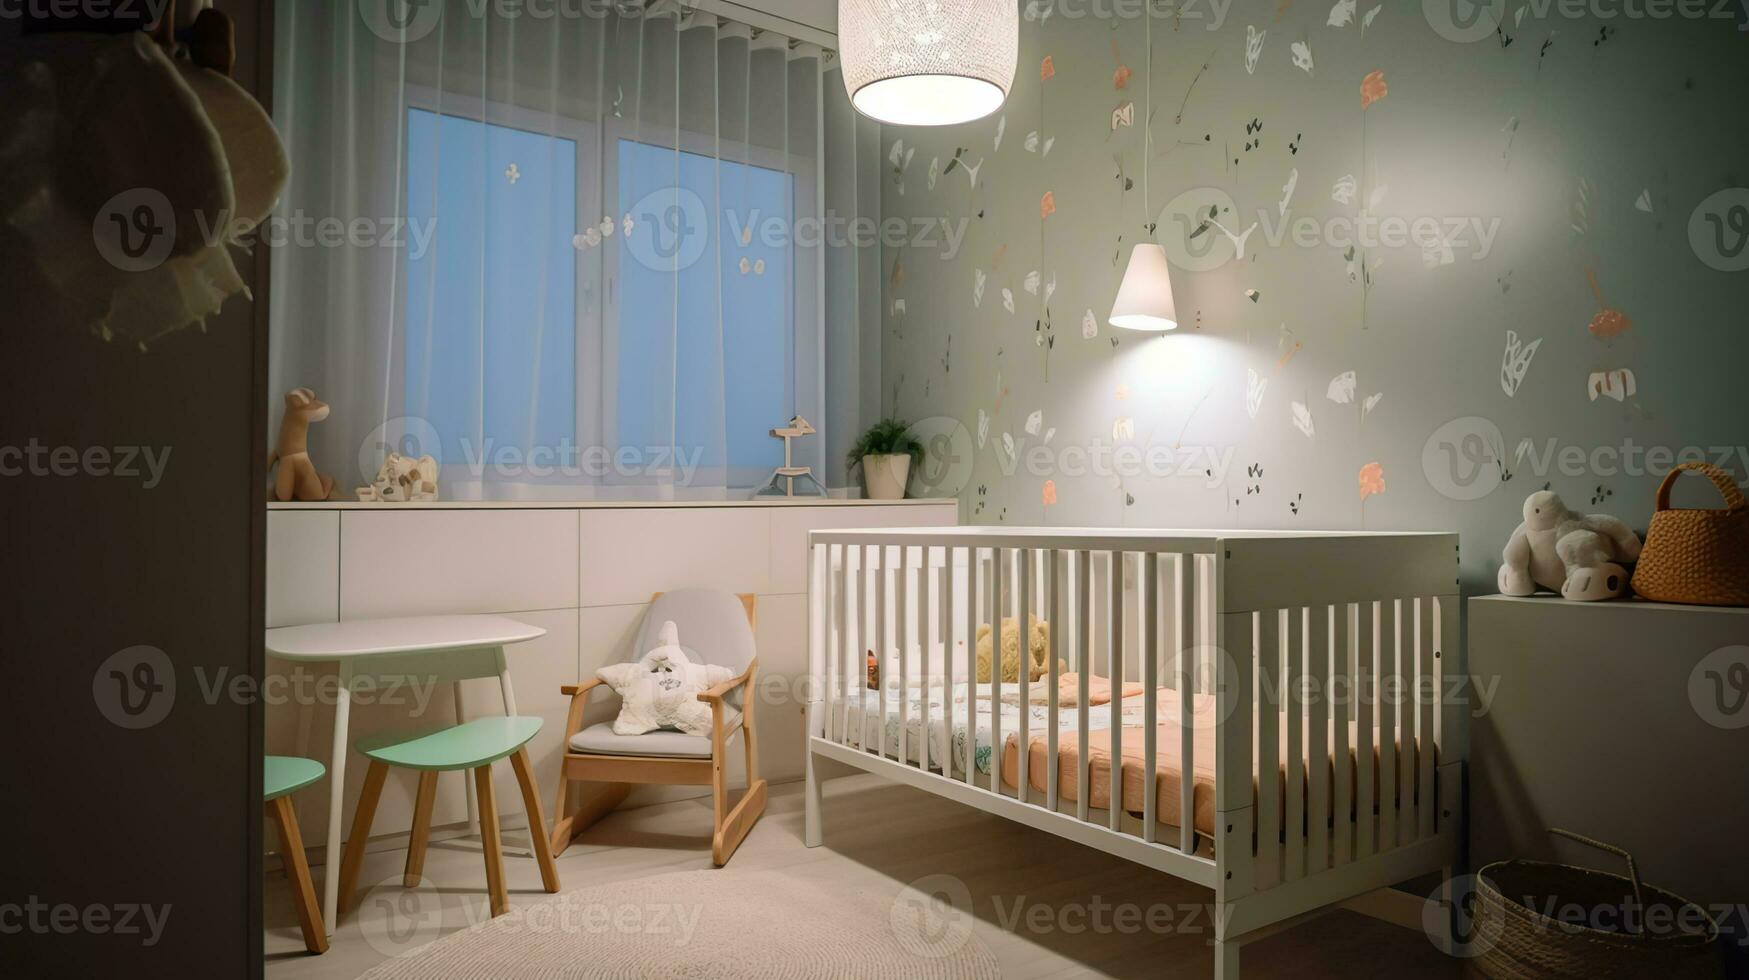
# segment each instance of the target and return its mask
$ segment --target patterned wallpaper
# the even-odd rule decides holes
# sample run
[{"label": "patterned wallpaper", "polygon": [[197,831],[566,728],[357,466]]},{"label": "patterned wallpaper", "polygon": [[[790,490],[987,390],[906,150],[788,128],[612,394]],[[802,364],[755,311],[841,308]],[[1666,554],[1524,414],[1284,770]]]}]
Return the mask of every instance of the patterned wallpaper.
[{"label": "patterned wallpaper", "polygon": [[[968,524],[1459,530],[1466,589],[1487,592],[1525,495],[1548,484],[1576,509],[1612,512],[1644,529],[1658,480],[1675,460],[1705,456],[1745,478],[1749,420],[1741,392],[1749,357],[1749,135],[1739,97],[1749,86],[1749,21],[1738,3],[1676,4],[1666,18],[1604,0],[1579,5],[1448,0],[1377,5],[1346,0],[1161,1],[1144,17],[1142,0],[1035,0],[1022,5],[1020,69],[1005,108],[981,122],[942,129],[882,127],[881,216],[907,234],[882,248],[882,410],[916,422],[931,450],[912,492],[957,495]],[[1171,256],[1180,330],[1163,336],[1120,331],[1105,323],[1133,242],[1153,236]],[[1707,501],[1705,487],[1683,487],[1679,502]]]}]

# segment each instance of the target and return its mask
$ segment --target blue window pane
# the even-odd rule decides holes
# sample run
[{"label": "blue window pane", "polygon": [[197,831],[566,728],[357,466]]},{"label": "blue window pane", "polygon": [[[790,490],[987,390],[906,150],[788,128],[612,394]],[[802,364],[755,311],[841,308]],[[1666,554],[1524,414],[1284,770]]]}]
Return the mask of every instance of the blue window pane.
[{"label": "blue window pane", "polygon": [[[576,264],[571,240],[576,226],[577,148],[575,141],[411,108],[408,115],[405,390],[406,414],[427,419],[441,436],[446,464],[483,459],[497,447],[559,447],[574,442],[576,411]],[[429,234],[429,245],[418,250],[419,233]]]},{"label": "blue window pane", "polygon": [[[619,198],[634,220],[633,237],[619,240],[617,434],[620,446],[676,446],[686,455],[702,450],[700,465],[754,471],[741,477],[743,483],[755,481],[781,462],[782,446],[767,433],[792,413],[789,288],[790,175],[780,171],[622,139],[618,143]],[[766,222],[780,229],[776,235],[761,234]]]}]

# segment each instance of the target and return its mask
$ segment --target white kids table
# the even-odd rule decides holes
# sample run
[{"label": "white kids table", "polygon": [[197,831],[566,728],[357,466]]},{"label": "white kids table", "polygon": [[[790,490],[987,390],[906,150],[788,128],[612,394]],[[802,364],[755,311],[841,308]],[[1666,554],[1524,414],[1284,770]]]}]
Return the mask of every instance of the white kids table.
[{"label": "white kids table", "polygon": [[[503,655],[504,646],[544,637],[546,630],[502,616],[456,615],[383,619],[364,619],[269,629],[265,636],[266,653],[291,662],[337,664],[341,695],[336,699],[331,756],[329,760],[330,794],[326,844],[326,870],[323,883],[323,913],[327,935],[335,932],[341,852],[341,826],[350,707],[355,684],[382,676],[421,676],[436,681],[456,681],[475,677],[498,676],[506,715],[516,715],[513,691]],[[455,691],[456,721],[462,721],[459,685]]]}]

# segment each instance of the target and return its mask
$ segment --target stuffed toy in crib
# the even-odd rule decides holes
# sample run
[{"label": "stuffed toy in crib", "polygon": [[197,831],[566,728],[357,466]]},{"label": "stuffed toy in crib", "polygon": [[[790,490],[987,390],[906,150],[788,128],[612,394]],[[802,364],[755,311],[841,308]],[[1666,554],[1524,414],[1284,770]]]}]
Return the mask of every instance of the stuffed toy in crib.
[{"label": "stuffed toy in crib", "polygon": [[[1048,672],[1049,622],[1030,615],[1028,641],[1029,681],[1035,681]],[[1020,661],[1018,624],[1014,616],[1002,619],[1001,656],[1001,677],[1004,682],[1018,682]],[[991,625],[986,623],[979,626],[977,634],[976,659],[977,681],[983,683],[991,682]],[[1059,660],[1059,674],[1067,667]]]},{"label": "stuffed toy in crib", "polygon": [[638,735],[662,728],[674,729],[688,735],[708,735],[711,729],[712,711],[711,706],[698,700],[697,695],[736,676],[732,669],[723,666],[691,662],[679,642],[675,622],[666,621],[659,632],[659,645],[646,653],[636,662],[611,665],[598,669],[597,673],[622,699],[621,711],[613,724],[614,733],[620,735]]}]

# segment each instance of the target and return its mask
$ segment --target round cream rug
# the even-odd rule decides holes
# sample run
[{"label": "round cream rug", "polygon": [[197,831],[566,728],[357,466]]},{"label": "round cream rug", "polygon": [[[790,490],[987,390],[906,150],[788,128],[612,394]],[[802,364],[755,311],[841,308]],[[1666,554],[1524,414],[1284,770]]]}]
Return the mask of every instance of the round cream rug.
[{"label": "round cream rug", "polygon": [[972,916],[958,905],[906,887],[889,894],[830,890],[775,872],[736,873],[725,869],[670,874],[566,892],[445,937],[381,964],[363,975],[362,980],[423,980],[434,977],[457,978],[847,978],[894,976],[926,978],[997,978],[997,958],[972,932]]}]

